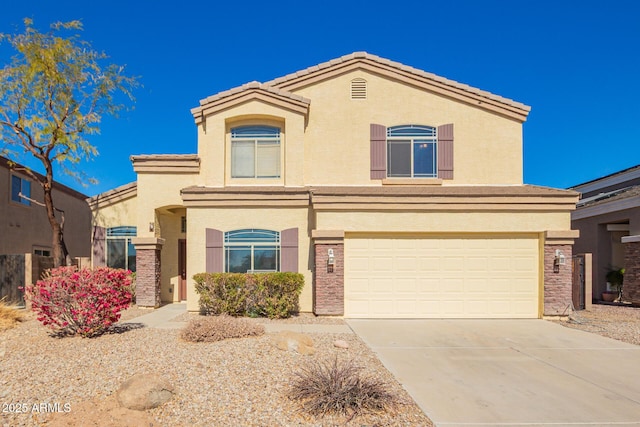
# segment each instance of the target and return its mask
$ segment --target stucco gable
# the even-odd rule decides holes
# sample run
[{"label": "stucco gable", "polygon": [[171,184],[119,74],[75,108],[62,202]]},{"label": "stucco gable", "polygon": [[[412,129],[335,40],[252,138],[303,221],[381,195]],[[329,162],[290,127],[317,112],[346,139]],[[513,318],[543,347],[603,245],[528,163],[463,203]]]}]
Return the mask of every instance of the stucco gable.
[{"label": "stucco gable", "polygon": [[199,106],[191,110],[197,125],[202,122],[205,116],[253,99],[257,99],[307,115],[311,100],[295,94],[297,89],[323,81],[356,69],[363,69],[384,76],[484,109],[524,122],[530,110],[529,106],[516,101],[409,66],[365,52],[356,52],[262,83],[255,81],[210,96],[201,100]]},{"label": "stucco gable", "polygon": [[516,101],[464,84],[409,66],[365,52],[356,52],[274,79],[263,84],[267,86],[292,91],[358,68],[366,70],[417,86],[421,88],[471,104],[484,109],[490,110],[521,121],[525,121],[531,107]]},{"label": "stucco gable", "polygon": [[86,199],[87,202],[92,211],[96,211],[98,209],[106,207],[137,196],[137,182],[132,182],[96,195]]},{"label": "stucco gable", "polygon": [[204,118],[208,115],[230,107],[236,105],[253,100],[258,100],[300,113],[306,116],[308,112],[308,108],[311,101],[308,99],[290,92],[254,81],[244,85],[224,91],[201,100],[199,106],[190,110],[197,124],[201,123]]}]

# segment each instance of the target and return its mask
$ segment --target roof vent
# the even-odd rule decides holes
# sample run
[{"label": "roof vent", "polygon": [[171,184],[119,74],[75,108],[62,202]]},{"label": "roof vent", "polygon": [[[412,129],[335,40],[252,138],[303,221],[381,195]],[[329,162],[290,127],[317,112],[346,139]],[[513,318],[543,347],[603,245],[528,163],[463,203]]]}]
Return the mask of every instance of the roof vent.
[{"label": "roof vent", "polygon": [[360,78],[356,78],[351,81],[351,99],[367,99],[367,83],[365,79]]}]

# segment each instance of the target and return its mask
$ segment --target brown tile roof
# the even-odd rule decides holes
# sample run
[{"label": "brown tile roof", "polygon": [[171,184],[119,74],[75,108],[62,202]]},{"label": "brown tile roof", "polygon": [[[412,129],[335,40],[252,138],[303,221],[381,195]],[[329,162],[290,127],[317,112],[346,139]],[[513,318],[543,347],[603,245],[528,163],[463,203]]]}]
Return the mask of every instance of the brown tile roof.
[{"label": "brown tile roof", "polygon": [[256,90],[265,92],[309,105],[311,101],[305,98],[286,90],[286,87],[297,82],[305,79],[360,62],[376,65],[394,73],[403,74],[415,79],[429,82],[472,97],[480,104],[483,100],[501,105],[508,109],[515,109],[517,116],[524,120],[531,107],[516,101],[461,83],[409,66],[365,52],[355,52],[332,60],[262,83],[255,81],[221,92],[200,100],[199,106],[192,109],[191,112],[194,116],[201,113],[206,106],[217,103],[246,91]]},{"label": "brown tile roof", "polygon": [[347,63],[355,61],[367,60],[396,69],[396,70],[404,72],[458,89],[527,111],[530,111],[531,107],[511,99],[499,96],[483,90],[472,87],[466,84],[461,83],[394,61],[365,52],[356,52],[289,74],[264,83],[264,85],[271,86],[279,86],[302,77]]}]

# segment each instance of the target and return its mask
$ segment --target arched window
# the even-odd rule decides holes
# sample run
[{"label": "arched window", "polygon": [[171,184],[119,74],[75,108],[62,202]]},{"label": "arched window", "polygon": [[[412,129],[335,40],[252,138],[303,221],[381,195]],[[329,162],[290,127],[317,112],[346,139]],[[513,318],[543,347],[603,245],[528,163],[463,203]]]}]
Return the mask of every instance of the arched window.
[{"label": "arched window", "polygon": [[240,273],[253,272],[257,272],[280,271],[280,232],[260,229],[243,229],[226,232],[224,234],[225,272],[236,272]]},{"label": "arched window", "polygon": [[429,178],[438,176],[437,165],[437,131],[434,127],[419,125],[401,125],[387,128],[387,176],[392,177],[408,177]]},{"label": "arched window", "polygon": [[281,173],[280,160],[281,156],[280,143],[280,129],[276,127],[266,126],[244,126],[231,129],[231,178],[279,178]]},{"label": "arched window", "polygon": [[131,237],[135,237],[137,234],[136,226],[119,226],[107,229],[106,240],[106,262],[108,267],[126,269],[136,272],[136,251],[134,246],[131,241]]}]

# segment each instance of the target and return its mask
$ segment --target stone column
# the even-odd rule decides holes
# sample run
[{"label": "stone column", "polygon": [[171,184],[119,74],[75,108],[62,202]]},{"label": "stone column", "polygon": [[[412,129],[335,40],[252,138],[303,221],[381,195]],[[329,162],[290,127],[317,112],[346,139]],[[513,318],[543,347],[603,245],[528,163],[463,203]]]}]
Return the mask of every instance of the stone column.
[{"label": "stone column", "polygon": [[161,277],[161,248],[164,243],[164,239],[152,237],[140,237],[131,239],[136,249],[136,302],[138,306],[158,308],[161,303],[160,291]]},{"label": "stone column", "polygon": [[640,304],[640,235],[634,235],[632,236],[622,237],[622,242],[625,246],[625,251],[624,268],[625,270],[623,282],[623,293],[622,297],[623,301],[629,301],[635,304]]},{"label": "stone column", "polygon": [[[568,230],[566,231],[548,231],[545,233],[544,256],[544,291],[543,316],[567,316],[571,313],[572,293],[572,247],[575,239],[579,235],[577,230]],[[564,265],[558,262],[564,258]]]},{"label": "stone column", "polygon": [[[344,231],[339,231],[313,230],[312,235],[314,246],[314,257],[315,261],[314,276],[313,299],[313,310],[316,315],[344,315]],[[333,264],[329,264],[329,253],[330,249],[333,253]]]}]

